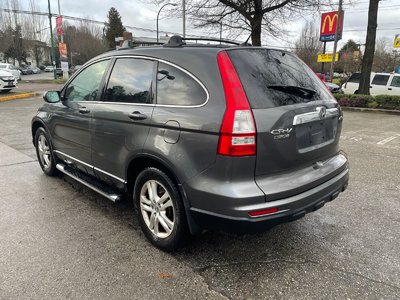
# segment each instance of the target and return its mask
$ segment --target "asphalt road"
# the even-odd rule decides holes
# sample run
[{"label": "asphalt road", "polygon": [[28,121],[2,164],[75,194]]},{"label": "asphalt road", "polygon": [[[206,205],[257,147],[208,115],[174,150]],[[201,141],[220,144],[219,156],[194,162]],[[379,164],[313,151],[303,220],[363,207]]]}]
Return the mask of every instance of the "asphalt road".
[{"label": "asphalt road", "polygon": [[166,254],[152,247],[145,239],[132,212],[132,206],[128,200],[115,204],[68,178],[49,178],[42,173],[36,160],[30,134],[30,120],[42,100],[38,98],[0,103],[0,299],[57,299],[64,298],[87,299],[225,299],[400,299],[400,116],[381,114],[346,112],[341,144],[349,156],[351,164],[351,178],[348,190],[323,208],[298,221],[278,226],[262,234],[238,237],[216,233],[208,233],[195,237],[190,245],[174,254]]}]

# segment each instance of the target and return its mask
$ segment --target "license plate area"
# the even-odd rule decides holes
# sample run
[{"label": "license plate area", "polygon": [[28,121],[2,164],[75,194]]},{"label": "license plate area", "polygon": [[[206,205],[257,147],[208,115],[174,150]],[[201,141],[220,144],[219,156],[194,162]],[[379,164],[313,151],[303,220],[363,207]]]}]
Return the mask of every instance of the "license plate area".
[{"label": "license plate area", "polygon": [[333,142],[335,138],[337,130],[338,122],[338,118],[337,117],[333,118],[329,118],[312,122],[297,125],[295,129],[296,134],[297,146],[299,152],[301,153],[311,151],[322,147]]},{"label": "license plate area", "polygon": [[8,86],[13,86],[13,82],[11,81],[9,81],[8,84]]}]

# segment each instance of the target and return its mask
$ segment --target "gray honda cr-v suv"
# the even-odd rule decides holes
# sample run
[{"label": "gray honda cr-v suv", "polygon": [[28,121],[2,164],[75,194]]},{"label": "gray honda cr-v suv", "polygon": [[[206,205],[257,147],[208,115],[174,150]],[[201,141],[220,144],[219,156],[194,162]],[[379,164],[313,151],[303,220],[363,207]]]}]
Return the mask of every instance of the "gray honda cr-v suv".
[{"label": "gray honda cr-v suv", "polygon": [[47,92],[44,97],[46,101],[32,121],[32,134],[40,165],[46,174],[52,176],[61,172],[88,186],[113,201],[118,201],[123,193],[132,194],[140,224],[147,238],[156,246],[167,251],[175,250],[190,233],[194,234],[206,229],[229,231],[239,233],[262,230],[279,223],[294,220],[334,199],[347,187],[349,175],[347,159],[338,146],[342,123],[342,112],[334,98],[308,66],[291,53],[281,50],[238,45],[186,45],[180,37],[173,37],[167,45],[122,50],[105,53],[88,62],[58,91]]}]

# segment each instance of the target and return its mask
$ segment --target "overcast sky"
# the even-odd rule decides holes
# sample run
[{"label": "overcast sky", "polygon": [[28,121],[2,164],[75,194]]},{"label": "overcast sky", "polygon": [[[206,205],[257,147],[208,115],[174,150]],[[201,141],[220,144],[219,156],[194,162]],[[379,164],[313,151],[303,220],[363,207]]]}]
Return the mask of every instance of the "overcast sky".
[{"label": "overcast sky", "polygon": [[[107,19],[107,13],[110,7],[114,6],[121,13],[123,25],[152,29],[156,29],[156,17],[158,9],[156,6],[133,0],[120,0],[116,1],[108,0],[60,0],[61,10],[61,14],[78,17],[88,17],[95,20],[104,21]],[[365,43],[369,0],[358,0],[356,5],[345,5],[344,29],[343,38],[339,45],[339,47],[350,38],[358,42]],[[392,44],[395,34],[400,33],[400,0],[381,0],[378,18],[378,25],[377,38],[384,37],[389,38]],[[300,32],[305,20],[313,20],[319,27],[320,17],[305,16],[304,18],[294,21],[289,28],[292,35],[291,37],[284,37],[287,42],[270,38],[264,38],[262,43],[271,46],[287,47],[290,46],[290,41],[295,40]],[[160,30],[171,32],[182,33],[182,18],[162,18],[159,23]],[[189,19],[187,22],[187,34],[202,35],[207,35],[206,32],[193,28]],[[155,33],[147,32],[133,31],[134,36],[140,36],[155,37]],[[42,12],[47,9],[47,0],[36,0]],[[53,12],[57,13],[57,0],[50,0]],[[21,0],[22,8],[28,9],[29,0]],[[328,43],[328,49],[333,47],[333,43]]]}]

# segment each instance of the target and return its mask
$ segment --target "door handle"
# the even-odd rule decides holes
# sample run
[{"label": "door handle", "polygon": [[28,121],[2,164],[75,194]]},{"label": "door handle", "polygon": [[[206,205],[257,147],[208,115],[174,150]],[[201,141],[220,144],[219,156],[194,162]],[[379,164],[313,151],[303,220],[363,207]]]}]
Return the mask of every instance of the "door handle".
[{"label": "door handle", "polygon": [[147,119],[147,115],[143,114],[138,111],[136,111],[129,114],[129,118],[133,120],[143,120]]},{"label": "door handle", "polygon": [[388,88],[388,90],[392,90],[392,88]]},{"label": "door handle", "polygon": [[85,107],[80,107],[79,109],[79,113],[84,114],[90,113],[90,110]]}]

